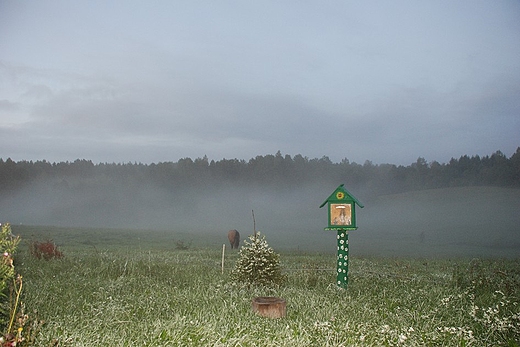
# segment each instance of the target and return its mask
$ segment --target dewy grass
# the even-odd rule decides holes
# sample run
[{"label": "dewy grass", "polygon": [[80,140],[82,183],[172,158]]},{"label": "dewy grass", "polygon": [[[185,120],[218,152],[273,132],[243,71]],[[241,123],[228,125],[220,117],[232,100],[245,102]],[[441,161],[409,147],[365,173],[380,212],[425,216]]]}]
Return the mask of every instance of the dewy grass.
[{"label": "dewy grass", "polygon": [[[358,258],[351,259],[349,289],[341,290],[335,284],[334,255],[281,253],[280,261],[287,278],[285,285],[275,288],[254,287],[246,288],[233,284],[229,276],[233,262],[237,259],[236,253],[227,255],[228,268],[222,276],[220,266],[220,250],[203,249],[175,250],[128,248],[97,250],[87,247],[67,250],[65,258],[48,261],[37,260],[27,255],[20,259],[19,268],[25,278],[23,300],[28,310],[38,310],[37,315],[46,322],[38,336],[38,345],[49,345],[53,341],[60,346],[331,346],[505,345],[517,346],[520,339],[520,263],[516,260],[486,260],[477,267],[470,261]],[[250,307],[254,296],[278,295],[287,300],[287,317],[279,319],[270,319],[256,316]]]}]

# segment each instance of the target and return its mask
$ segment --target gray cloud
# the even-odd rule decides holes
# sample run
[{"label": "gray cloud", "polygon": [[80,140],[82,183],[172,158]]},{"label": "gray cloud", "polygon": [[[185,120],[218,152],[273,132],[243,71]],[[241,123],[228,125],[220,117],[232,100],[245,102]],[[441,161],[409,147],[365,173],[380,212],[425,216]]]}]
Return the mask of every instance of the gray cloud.
[{"label": "gray cloud", "polygon": [[475,5],[471,2],[423,4],[407,2],[384,5],[369,2],[361,4],[340,2],[327,5],[276,3],[207,6],[161,2],[153,6],[117,6],[94,2],[67,4],[44,2],[33,7],[10,3],[0,11],[0,31],[6,39],[0,42],[0,155],[20,159],[72,160],[80,158],[111,162],[176,160],[183,157],[244,158],[279,151],[313,157],[329,156],[334,160],[372,161],[408,164],[420,156],[443,162],[466,153],[486,155],[500,149],[510,156],[516,149],[520,136],[518,90],[520,79],[518,6],[510,2]]}]

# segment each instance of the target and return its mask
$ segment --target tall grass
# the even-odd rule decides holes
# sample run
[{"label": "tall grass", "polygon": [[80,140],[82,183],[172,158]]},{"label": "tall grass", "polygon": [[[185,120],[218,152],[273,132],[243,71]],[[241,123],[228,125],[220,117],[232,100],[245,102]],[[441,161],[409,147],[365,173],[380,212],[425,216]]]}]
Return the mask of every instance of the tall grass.
[{"label": "tall grass", "polygon": [[[379,346],[425,346],[502,345],[517,346],[520,339],[520,260],[439,260],[360,258],[351,258],[349,289],[342,290],[335,286],[334,255],[327,254],[281,253],[281,264],[288,278],[285,286],[274,288],[260,287],[248,288],[232,284],[229,277],[231,267],[237,257],[237,252],[227,254],[228,270],[221,274],[220,249],[194,248],[184,250],[149,248],[143,243],[138,247],[113,247],[91,246],[64,248],[64,258],[48,261],[35,259],[27,253],[20,254],[18,262],[25,281],[23,299],[26,309],[45,322],[37,338],[39,345],[80,346]],[[270,319],[257,316],[252,312],[251,301],[254,296],[280,296],[287,300],[287,317],[279,319]]]}]

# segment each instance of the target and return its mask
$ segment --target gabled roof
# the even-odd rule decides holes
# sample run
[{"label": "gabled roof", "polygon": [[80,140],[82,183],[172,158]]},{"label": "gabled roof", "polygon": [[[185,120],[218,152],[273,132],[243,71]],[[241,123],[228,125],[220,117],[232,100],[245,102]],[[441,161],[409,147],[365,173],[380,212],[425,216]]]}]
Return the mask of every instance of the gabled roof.
[{"label": "gabled roof", "polygon": [[[344,184],[340,184],[336,189],[320,206],[320,208],[324,206],[330,201],[338,201],[347,200],[354,201],[361,209],[365,206],[359,202],[344,186]],[[351,199],[346,199],[338,200],[336,196],[336,195],[339,191],[340,192],[344,193],[346,197]]]}]

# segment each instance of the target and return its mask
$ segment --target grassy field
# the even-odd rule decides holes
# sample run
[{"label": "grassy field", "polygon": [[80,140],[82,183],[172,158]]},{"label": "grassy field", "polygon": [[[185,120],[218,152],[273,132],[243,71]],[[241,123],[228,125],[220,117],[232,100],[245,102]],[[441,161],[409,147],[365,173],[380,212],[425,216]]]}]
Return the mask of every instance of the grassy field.
[{"label": "grassy field", "polygon": [[[279,288],[245,288],[230,282],[229,275],[238,253],[227,250],[225,272],[221,273],[221,239],[191,240],[188,234],[159,231],[78,229],[13,226],[13,232],[22,236],[23,241],[16,259],[16,268],[24,277],[23,303],[30,317],[45,321],[36,337],[38,346],[364,346],[520,346],[520,258],[454,258],[352,257],[350,263],[350,279],[347,291],[335,287],[335,254],[319,253],[280,250],[282,267],[287,275],[287,283]],[[282,296],[287,302],[287,317],[279,319],[262,318],[252,313],[251,302],[255,296]],[[33,258],[27,251],[28,241],[54,239],[65,254],[63,259],[46,261]]]}]

